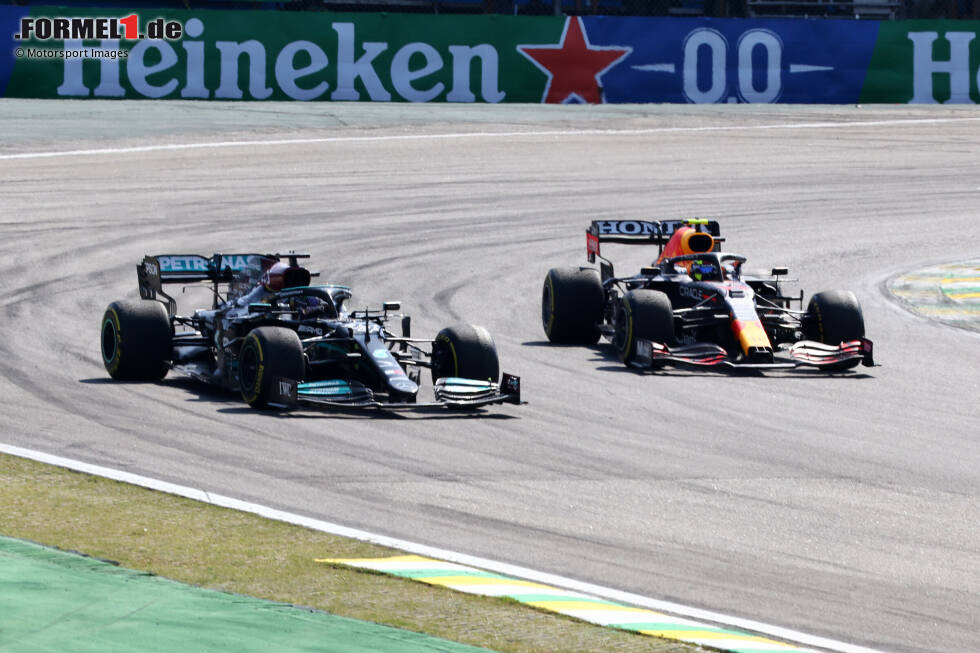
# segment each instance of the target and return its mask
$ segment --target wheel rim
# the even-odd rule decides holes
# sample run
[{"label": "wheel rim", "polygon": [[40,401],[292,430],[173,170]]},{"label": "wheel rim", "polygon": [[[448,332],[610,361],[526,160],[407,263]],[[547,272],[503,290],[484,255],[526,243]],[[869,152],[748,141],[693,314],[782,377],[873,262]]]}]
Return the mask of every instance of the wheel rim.
[{"label": "wheel rim", "polygon": [[258,358],[254,347],[247,346],[242,350],[239,366],[239,372],[243,391],[248,392],[253,392],[259,365]]},{"label": "wheel rim", "polygon": [[111,363],[115,358],[117,354],[117,334],[115,326],[111,318],[107,318],[103,323],[101,345],[103,359],[105,364]]},{"label": "wheel rim", "polygon": [[627,328],[625,312],[622,308],[617,310],[614,326],[614,332],[612,342],[617,351],[621,353],[625,352],[627,345]]},{"label": "wheel rim", "polygon": [[454,370],[452,370],[451,357],[445,345],[433,346],[431,358],[432,371],[435,378],[441,378],[454,375]]},{"label": "wheel rim", "polygon": [[552,298],[550,285],[549,283],[545,283],[542,295],[542,323],[546,333],[550,334],[551,330],[552,310]]}]

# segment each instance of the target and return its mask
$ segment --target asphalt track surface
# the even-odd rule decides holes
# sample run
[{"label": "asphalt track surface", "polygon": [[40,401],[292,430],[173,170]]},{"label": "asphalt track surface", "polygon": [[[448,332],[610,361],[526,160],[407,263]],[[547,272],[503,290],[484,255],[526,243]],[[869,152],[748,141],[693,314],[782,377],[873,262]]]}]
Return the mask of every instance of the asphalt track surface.
[{"label": "asphalt track surface", "polygon": [[[975,650],[980,632],[980,340],[976,334],[907,314],[881,290],[888,278],[917,267],[976,258],[980,240],[980,114],[971,107],[467,107],[3,101],[0,105],[0,406],[3,442],[182,484],[351,526],[878,649],[907,652]],[[523,376],[528,406],[488,410],[480,417],[269,415],[174,377],[160,384],[109,383],[98,355],[98,323],[109,300],[137,296],[134,265],[146,254],[295,248],[309,249],[324,280],[353,285],[355,307],[400,299],[419,336],[463,320],[485,325],[495,336],[503,369]],[[731,249],[749,257],[749,268],[787,264],[807,291],[853,288],[862,303],[880,367],[833,377],[810,373],[734,376],[674,371],[643,375],[628,371],[602,348],[548,346],[540,326],[540,289],[547,268],[584,262],[584,227],[591,218],[674,218],[717,217]],[[626,272],[653,257],[642,249],[610,246],[605,252]],[[321,140],[195,148],[161,147],[197,142]],[[187,309],[210,300],[198,290],[176,296]],[[64,156],[19,156],[100,148],[112,151]]]}]

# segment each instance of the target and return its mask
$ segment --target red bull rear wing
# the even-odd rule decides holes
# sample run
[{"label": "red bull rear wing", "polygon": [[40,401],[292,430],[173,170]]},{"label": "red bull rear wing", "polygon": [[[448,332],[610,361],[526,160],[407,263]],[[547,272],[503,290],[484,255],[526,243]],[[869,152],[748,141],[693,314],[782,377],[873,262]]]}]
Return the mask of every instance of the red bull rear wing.
[{"label": "red bull rear wing", "polygon": [[589,262],[594,263],[597,256],[601,257],[600,243],[611,243],[641,245],[657,245],[661,250],[679,228],[689,226],[710,234],[718,244],[725,239],[720,238],[720,227],[717,221],[702,219],[651,221],[639,220],[593,220],[586,231],[587,239],[587,253]]}]

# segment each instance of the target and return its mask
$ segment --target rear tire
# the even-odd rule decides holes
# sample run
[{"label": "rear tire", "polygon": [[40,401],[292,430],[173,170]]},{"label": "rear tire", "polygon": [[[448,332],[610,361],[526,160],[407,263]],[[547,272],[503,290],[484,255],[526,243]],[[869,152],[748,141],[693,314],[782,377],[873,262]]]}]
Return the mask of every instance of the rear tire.
[{"label": "rear tire", "polygon": [[242,397],[252,407],[258,409],[268,408],[270,399],[276,396],[274,384],[276,377],[287,378],[300,383],[304,378],[305,366],[302,345],[296,333],[288,328],[268,326],[254,329],[246,336],[239,353],[239,380]]},{"label": "rear tire", "polygon": [[838,345],[842,342],[864,338],[865,328],[862,310],[854,292],[837,290],[818,293],[811,297],[806,314],[803,321],[804,333],[807,339],[830,345]]},{"label": "rear tire", "polygon": [[670,344],[674,343],[674,325],[672,305],[667,295],[663,292],[645,289],[628,291],[621,299],[616,311],[615,328],[613,344],[620,358],[628,366],[635,360],[637,352],[637,339],[644,339],[659,343]]},{"label": "rear tire", "polygon": [[485,327],[462,324],[442,329],[437,335],[433,343],[431,372],[433,382],[445,377],[458,377],[497,383],[499,379],[499,363],[495,343]]},{"label": "rear tire", "polygon": [[169,371],[169,361],[172,355],[172,332],[169,315],[161,303],[154,301],[138,301],[124,300],[110,303],[103,316],[101,326],[101,349],[104,366],[113,379],[122,380],[155,381],[163,379]]},{"label": "rear tire", "polygon": [[600,338],[599,324],[602,318],[604,299],[604,291],[597,271],[591,268],[553,268],[547,273],[542,292],[542,325],[550,342],[565,344],[595,344]]}]

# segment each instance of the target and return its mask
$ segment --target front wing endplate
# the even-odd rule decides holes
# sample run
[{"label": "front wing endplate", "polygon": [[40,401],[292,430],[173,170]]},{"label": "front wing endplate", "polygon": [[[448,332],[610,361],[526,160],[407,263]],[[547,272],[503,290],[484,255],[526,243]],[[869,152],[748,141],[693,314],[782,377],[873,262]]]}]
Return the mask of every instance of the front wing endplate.
[{"label": "front wing endplate", "polygon": [[368,388],[354,381],[332,380],[303,383],[288,379],[275,378],[275,382],[287,389],[280,394],[285,402],[291,391],[294,398],[289,405],[303,405],[322,408],[402,410],[447,409],[470,409],[495,404],[506,403],[521,404],[520,391],[520,378],[509,374],[504,374],[500,384],[477,380],[452,377],[438,380],[434,386],[435,402],[393,402],[381,400]]},{"label": "front wing endplate", "polygon": [[806,340],[796,342],[788,349],[788,359],[775,359],[770,363],[750,363],[733,360],[725,349],[714,343],[701,343],[671,347],[665,344],[640,339],[636,341],[636,353],[630,365],[645,369],[657,369],[668,364],[691,367],[764,370],[791,369],[802,366],[814,367],[828,371],[848,369],[857,365],[874,366],[873,343],[865,337],[832,345]]}]

